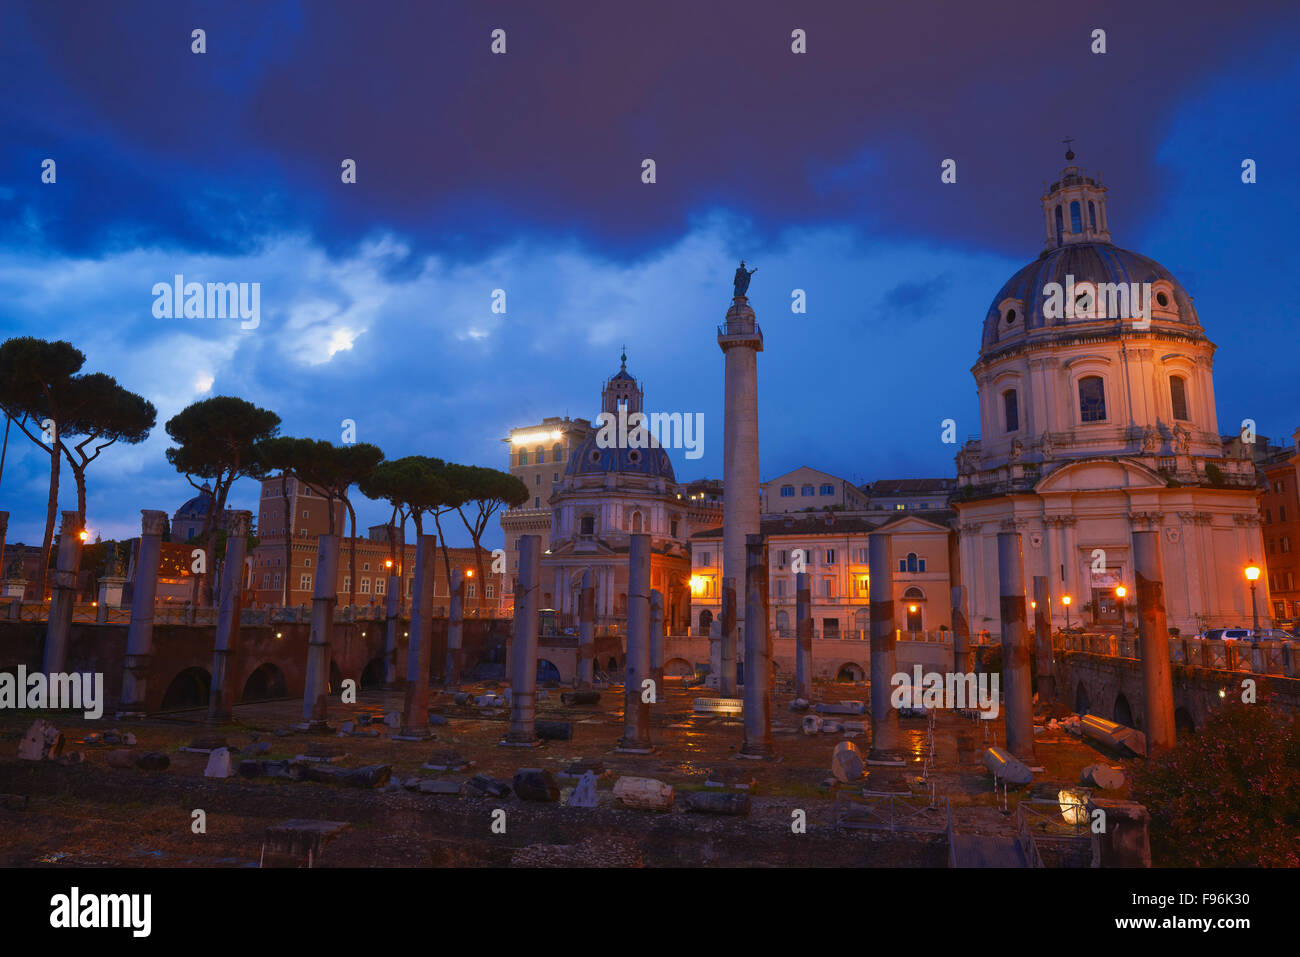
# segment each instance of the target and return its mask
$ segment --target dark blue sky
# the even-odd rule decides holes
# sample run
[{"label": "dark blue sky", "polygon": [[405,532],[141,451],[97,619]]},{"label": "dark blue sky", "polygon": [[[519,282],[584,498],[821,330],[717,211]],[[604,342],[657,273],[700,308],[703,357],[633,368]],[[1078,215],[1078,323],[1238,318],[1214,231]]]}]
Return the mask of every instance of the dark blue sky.
[{"label": "dark blue sky", "polygon": [[[1073,135],[1079,162],[1107,183],[1113,241],[1164,263],[1186,286],[1213,341],[1221,431],[1251,416],[1264,434],[1285,440],[1300,422],[1293,313],[1300,67],[1300,10],[1288,3],[951,4],[751,3],[168,3],[7,3],[0,14],[0,334],[69,338],[87,353],[87,370],[106,370],[159,406],[160,428],[142,447],[111,450],[90,469],[90,527],[106,536],[137,533],[139,507],[175,508],[190,492],[165,463],[163,421],[194,399],[235,393],[280,412],[286,433],[338,440],[343,418],[392,456],[419,452],[503,468],[506,430],[556,413],[590,417],[624,342],[651,409],[705,413],[704,459],[673,458],[680,478],[721,475],[721,355],[714,340],[738,257],[760,267],[749,293],[767,337],[760,365],[761,460],[764,478],[805,463],[853,479],[952,474],[954,449],[939,442],[939,420],[955,418],[961,437],[978,432],[972,366],[986,308],[1005,279],[1041,250],[1040,191],[1063,165],[1061,138]],[[246,331],[230,320],[154,319],[151,287],[179,272],[189,280],[261,282],[262,325]],[[39,540],[48,460],[22,435],[11,435],[0,505],[12,512],[10,540]],[[807,290],[808,314],[790,313],[791,289]],[[340,183],[342,159],[358,161],[358,184]],[[507,54],[489,53],[492,29],[506,29]],[[958,183],[939,182],[944,158],[958,160]],[[807,31],[808,54],[790,53],[792,29]],[[207,54],[189,52],[193,28],[207,30]],[[1239,181],[1245,157],[1258,162],[1258,184]],[[57,160],[57,184],[39,182],[44,158]],[[234,504],[254,506],[255,485],[241,484]],[[657,183],[640,182],[645,157],[657,161]],[[494,288],[506,290],[506,315],[491,313]],[[1096,28],[1106,30],[1107,53],[1090,52]]]}]

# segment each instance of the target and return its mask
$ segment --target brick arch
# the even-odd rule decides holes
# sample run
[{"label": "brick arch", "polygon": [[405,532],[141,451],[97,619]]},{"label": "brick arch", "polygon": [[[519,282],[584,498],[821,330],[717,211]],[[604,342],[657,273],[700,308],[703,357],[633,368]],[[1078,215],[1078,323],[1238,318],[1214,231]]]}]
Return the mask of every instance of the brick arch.
[{"label": "brick arch", "polygon": [[670,677],[689,677],[694,675],[694,667],[685,658],[675,657],[665,662],[664,669],[665,676]]},{"label": "brick arch", "polygon": [[[865,680],[866,674],[866,670],[860,663],[852,661],[842,663],[836,670],[835,681],[860,681]],[[847,675],[852,675],[852,677],[844,677]]]}]

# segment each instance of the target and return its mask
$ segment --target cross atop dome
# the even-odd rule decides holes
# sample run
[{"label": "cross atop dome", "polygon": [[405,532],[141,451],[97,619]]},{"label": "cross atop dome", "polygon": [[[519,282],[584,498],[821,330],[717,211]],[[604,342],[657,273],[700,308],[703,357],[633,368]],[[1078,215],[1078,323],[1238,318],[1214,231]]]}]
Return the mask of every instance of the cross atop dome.
[{"label": "cross atop dome", "polygon": [[1052,183],[1041,198],[1045,217],[1046,233],[1046,248],[1051,249],[1074,243],[1110,243],[1106,205],[1106,188],[1096,179],[1084,175],[1080,167],[1072,164],[1076,155],[1071,147],[1074,137],[1066,137],[1063,141],[1067,147],[1065,157],[1067,164],[1057,182]]}]

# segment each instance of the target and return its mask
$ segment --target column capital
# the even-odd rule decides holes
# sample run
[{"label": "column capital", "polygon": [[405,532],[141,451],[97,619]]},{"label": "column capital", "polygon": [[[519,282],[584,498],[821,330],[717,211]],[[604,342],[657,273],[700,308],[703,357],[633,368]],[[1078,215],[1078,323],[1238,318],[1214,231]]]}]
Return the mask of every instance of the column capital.
[{"label": "column capital", "polygon": [[161,536],[165,530],[167,519],[166,512],[159,510],[151,510],[145,509],[140,511],[142,516],[142,535],[147,536],[153,535]]}]

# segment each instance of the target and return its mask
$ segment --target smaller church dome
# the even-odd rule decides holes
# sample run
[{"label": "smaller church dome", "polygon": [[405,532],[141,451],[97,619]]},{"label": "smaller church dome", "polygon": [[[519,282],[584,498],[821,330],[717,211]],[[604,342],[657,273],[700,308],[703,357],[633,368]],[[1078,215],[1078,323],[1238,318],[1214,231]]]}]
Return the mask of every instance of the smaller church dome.
[{"label": "smaller church dome", "polygon": [[212,506],[213,496],[209,484],[205,482],[200,493],[183,504],[175,513],[177,517],[194,517],[201,518],[207,515]]},{"label": "smaller church dome", "polygon": [[575,476],[615,472],[663,478],[670,483],[675,483],[675,475],[670,458],[664,448],[621,448],[611,447],[601,448],[597,443],[598,433],[592,432],[573,453],[566,468],[566,475]]}]

